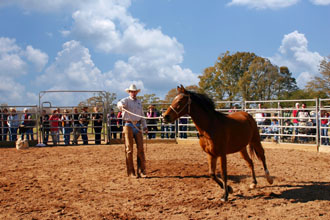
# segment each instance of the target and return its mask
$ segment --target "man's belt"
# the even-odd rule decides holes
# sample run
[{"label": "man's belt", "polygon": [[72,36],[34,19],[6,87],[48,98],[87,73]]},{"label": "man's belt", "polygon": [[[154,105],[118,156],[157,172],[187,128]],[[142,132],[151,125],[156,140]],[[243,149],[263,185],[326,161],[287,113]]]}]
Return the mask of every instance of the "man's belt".
[{"label": "man's belt", "polygon": [[124,123],[130,123],[135,125],[136,124],[140,123],[142,121],[138,120],[140,121],[134,121],[124,120]]}]

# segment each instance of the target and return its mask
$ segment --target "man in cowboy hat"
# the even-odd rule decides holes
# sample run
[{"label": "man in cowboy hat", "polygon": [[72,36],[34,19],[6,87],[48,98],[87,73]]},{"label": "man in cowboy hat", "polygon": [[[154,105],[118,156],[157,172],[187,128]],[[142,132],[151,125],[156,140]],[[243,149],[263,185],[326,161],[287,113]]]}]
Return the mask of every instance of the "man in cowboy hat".
[{"label": "man in cowboy hat", "polygon": [[137,89],[136,85],[132,84],[131,86],[124,91],[129,92],[129,96],[119,101],[117,105],[119,109],[123,112],[123,116],[124,126],[123,131],[125,139],[125,149],[127,172],[128,176],[135,176],[135,171],[133,161],[133,140],[134,138],[137,146],[137,177],[146,177],[146,173],[145,156],[143,146],[143,131],[148,132],[146,122],[144,118],[143,119],[144,114],[142,106],[141,101],[137,99],[137,95],[140,90],[141,89]]}]

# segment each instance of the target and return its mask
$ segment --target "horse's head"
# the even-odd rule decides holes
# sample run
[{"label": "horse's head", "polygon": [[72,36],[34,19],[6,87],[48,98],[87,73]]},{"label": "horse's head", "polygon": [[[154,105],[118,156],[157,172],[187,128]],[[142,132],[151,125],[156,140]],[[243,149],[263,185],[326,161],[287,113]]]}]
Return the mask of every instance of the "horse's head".
[{"label": "horse's head", "polygon": [[163,115],[164,121],[166,123],[171,123],[180,117],[186,114],[190,114],[190,109],[191,99],[188,91],[181,85],[180,87],[178,86],[177,88],[178,94],[173,100],[171,105],[170,106]]}]

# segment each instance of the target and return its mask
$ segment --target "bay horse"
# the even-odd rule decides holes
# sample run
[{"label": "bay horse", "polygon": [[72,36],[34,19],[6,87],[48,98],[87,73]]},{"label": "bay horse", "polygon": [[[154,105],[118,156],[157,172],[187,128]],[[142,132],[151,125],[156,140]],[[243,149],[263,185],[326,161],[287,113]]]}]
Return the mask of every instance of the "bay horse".
[{"label": "bay horse", "polygon": [[[255,188],[257,183],[252,159],[251,159],[247,150],[247,145],[249,145],[249,151],[251,156],[256,155],[258,159],[262,161],[266,177],[269,184],[273,184],[273,178],[271,177],[267,168],[264,150],[261,144],[259,131],[255,120],[251,115],[243,111],[232,113],[228,115],[219,112],[215,110],[215,103],[206,95],[186,90],[181,84],[181,87],[177,87],[178,95],[175,97],[170,106],[163,115],[165,123],[171,122],[186,114],[190,115],[199,133],[199,142],[201,147],[207,154],[209,170],[209,175],[220,187],[224,189],[224,193],[221,199],[223,201],[228,201],[228,194],[233,192],[232,188],[227,183],[227,160],[226,155],[231,153],[240,152],[241,156],[248,164],[251,170],[253,181],[249,188]],[[220,156],[221,180],[216,176],[216,162]]]}]

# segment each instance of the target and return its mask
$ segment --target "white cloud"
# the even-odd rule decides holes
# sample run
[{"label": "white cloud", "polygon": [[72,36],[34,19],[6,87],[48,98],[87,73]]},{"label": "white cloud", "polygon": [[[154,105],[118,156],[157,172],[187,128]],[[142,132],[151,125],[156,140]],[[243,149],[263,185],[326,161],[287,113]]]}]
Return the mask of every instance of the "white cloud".
[{"label": "white cloud", "polygon": [[[179,66],[183,61],[184,47],[177,40],[166,35],[159,29],[149,29],[141,22],[130,15],[127,10],[130,5],[131,1],[100,1],[91,3],[81,4],[78,9],[74,11],[72,15],[73,21],[73,26],[64,31],[66,37],[72,37],[86,45],[93,48],[102,53],[109,54],[119,54],[127,57],[127,60],[117,60],[114,65],[114,69],[107,72],[111,74],[111,78],[103,82],[107,85],[116,85],[116,87],[106,87],[112,92],[116,92],[119,97],[124,89],[133,81],[142,88],[145,93],[155,93],[162,97],[171,89],[180,84],[192,85],[198,82],[197,75],[188,69],[183,69]],[[120,84],[121,88],[116,89]]]},{"label": "white cloud", "polygon": [[26,47],[25,55],[28,61],[32,62],[35,66],[38,72],[42,71],[46,64],[47,64],[48,60],[48,55],[45,53],[44,53],[38,49],[35,49],[30,45]]},{"label": "white cloud", "polygon": [[30,66],[29,61],[41,71],[48,59],[48,56],[40,50],[36,49],[29,45],[27,46],[26,50],[24,50],[16,44],[16,40],[8,38],[0,37],[0,78],[1,76],[0,85],[0,102],[10,104],[37,104],[37,95],[31,92],[29,92],[26,86],[22,85],[22,82],[28,83],[31,79],[28,73],[29,73]]},{"label": "white cloud", "polygon": [[5,38],[1,37],[0,40],[0,76],[11,76],[11,77],[23,75],[27,73],[27,65],[20,54],[22,52],[21,48],[17,45],[15,39]]},{"label": "white cloud", "polygon": [[[41,1],[33,0],[28,3],[24,1],[12,0],[14,1],[1,1],[5,3],[18,5],[27,11],[52,11],[60,14],[63,10],[72,14],[72,25],[63,30],[58,30],[62,35],[72,40],[63,45],[63,50],[59,52],[54,62],[49,65],[44,74],[36,79],[36,86],[41,88],[57,90],[62,89],[79,90],[83,89],[94,90],[104,90],[117,93],[119,97],[125,94],[124,89],[134,82],[142,89],[143,93],[154,93],[163,98],[168,91],[180,84],[189,85],[198,83],[197,75],[189,69],[184,69],[180,65],[183,61],[184,47],[175,38],[164,34],[160,28],[149,29],[141,22],[129,14],[128,9],[131,4],[131,0],[87,0],[79,1],[49,0]],[[114,62],[114,67],[103,74],[95,65],[87,48],[91,48],[105,56],[120,55],[121,59]],[[31,47],[29,51],[36,56],[26,57],[30,61],[36,61],[32,57],[42,57],[41,53]],[[40,63],[34,62],[41,70],[47,62],[48,57],[44,55],[42,59],[37,59]]]},{"label": "white cloud", "polygon": [[[47,88],[46,90],[101,90],[115,92],[120,97],[127,95],[124,91],[131,83],[135,83],[138,87],[142,89],[142,93],[155,93],[155,91],[164,96],[170,89],[175,87],[181,82],[185,82],[189,85],[196,83],[196,76],[188,69],[183,69],[178,65],[171,63],[168,65],[167,63],[163,64],[161,60],[149,60],[149,57],[133,56],[129,58],[127,62],[120,60],[115,63],[113,70],[103,73],[96,67],[87,48],[77,41],[70,41],[63,44],[63,50],[59,52],[54,62],[46,69],[45,73],[36,79],[37,86]],[[66,96],[64,100],[62,95],[52,95],[53,101],[69,104],[75,103],[72,95],[71,97]]]},{"label": "white cloud", "polygon": [[73,90],[82,89],[84,90],[94,88],[99,86],[98,83],[102,82],[100,69],[96,68],[90,56],[89,50],[76,41],[70,41],[63,44],[63,50],[58,53],[54,63],[53,63],[46,69],[45,74],[41,75],[37,80],[37,82],[45,86],[46,85],[51,89],[69,89]]},{"label": "white cloud", "polygon": [[304,34],[299,33],[298,30],[283,36],[281,47],[280,45],[279,51],[276,55],[270,58],[271,62],[279,66],[287,66],[297,80],[297,83],[300,88],[303,88],[306,84],[309,81],[315,76],[319,74],[319,70],[318,72],[320,62],[325,58],[318,53],[309,51],[308,46],[308,41]]},{"label": "white cloud", "polygon": [[34,93],[26,91],[26,87],[19,83],[15,81],[15,79],[9,76],[2,76],[0,82],[0,103],[5,103],[9,105],[36,105],[37,102],[38,104],[38,96]]},{"label": "white cloud", "polygon": [[261,9],[275,9],[288,7],[296,4],[300,0],[231,0],[231,2],[227,4],[230,6],[246,6],[250,8]]},{"label": "white cloud", "polygon": [[330,0],[310,0],[313,4],[318,5],[330,5]]},{"label": "white cloud", "polygon": [[87,45],[92,44],[97,50],[106,53],[123,55],[128,57],[127,60],[117,60],[112,71],[115,79],[122,82],[127,82],[128,85],[130,81],[140,82],[146,93],[155,93],[158,95],[163,96],[172,88],[180,84],[192,85],[198,83],[197,76],[188,69],[183,69],[179,66],[183,61],[184,47],[177,40],[166,35],[159,29],[149,29],[142,23],[133,17],[126,11],[130,4],[120,4],[114,1],[99,1],[99,4],[93,4],[93,6],[83,7],[73,13],[73,18],[74,22],[70,34],[80,41]]}]

